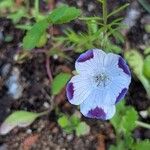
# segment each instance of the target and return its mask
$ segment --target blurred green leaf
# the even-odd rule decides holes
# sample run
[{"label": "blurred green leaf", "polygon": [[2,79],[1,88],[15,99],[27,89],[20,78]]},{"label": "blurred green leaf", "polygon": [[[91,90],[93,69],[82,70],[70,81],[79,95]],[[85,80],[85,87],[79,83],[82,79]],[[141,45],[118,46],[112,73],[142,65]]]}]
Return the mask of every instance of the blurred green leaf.
[{"label": "blurred green leaf", "polygon": [[134,50],[129,50],[131,51],[126,51],[125,53],[125,57],[127,61],[132,69],[137,78],[140,80],[144,87],[147,93],[148,98],[150,98],[150,91],[149,93],[150,89],[150,84],[147,78],[144,76],[143,71],[143,66],[144,62],[143,57],[138,51]]},{"label": "blurred green leaf", "polygon": [[36,46],[40,39],[43,34],[48,26],[49,25],[46,19],[43,20],[39,22],[35,23],[31,29],[32,30],[29,30],[23,40],[23,48],[27,50],[31,50],[32,49]]},{"label": "blurred green leaf", "polygon": [[16,111],[14,112],[7,117],[5,121],[4,121],[0,127],[0,134],[4,135],[11,131],[14,128],[18,126],[21,127],[25,127],[31,124],[35,119],[41,115],[43,114],[41,113],[36,113],[24,111]]},{"label": "blurred green leaf", "polygon": [[90,127],[84,122],[80,122],[76,128],[76,135],[79,137],[80,136],[89,134],[90,130]]},{"label": "blurred green leaf", "polygon": [[70,121],[73,126],[77,126],[80,122],[80,118],[75,115],[73,115],[70,117]]},{"label": "blurred green leaf", "polygon": [[118,133],[123,132],[126,134],[130,133],[136,126],[136,122],[138,118],[138,115],[136,111],[133,107],[127,106],[124,105],[124,102],[121,102],[118,104],[117,105],[116,111],[117,110],[115,115],[111,120],[111,122],[115,128]]},{"label": "blurred green leaf", "polygon": [[60,6],[52,11],[49,15],[48,18],[49,22],[53,24],[61,24],[69,22],[72,20],[76,19],[80,14],[81,13],[79,9],[77,9],[74,7],[70,7],[66,5],[61,5],[63,6]]},{"label": "blurred green leaf", "polygon": [[133,146],[133,150],[149,150],[150,148],[150,140],[146,140],[142,141],[139,141],[135,144]]},{"label": "blurred green leaf", "polygon": [[144,59],[143,71],[143,73],[149,80],[150,78],[150,55],[148,56]]},{"label": "blurred green leaf", "polygon": [[3,9],[12,7],[14,4],[14,0],[2,0],[0,3],[0,9]]},{"label": "blurred green leaf", "polygon": [[144,27],[146,32],[149,33],[150,33],[150,24],[146,24]]},{"label": "blurred green leaf", "polygon": [[70,123],[68,117],[65,115],[64,115],[58,119],[58,124],[63,128],[65,128],[70,125]]},{"label": "blurred green leaf", "polygon": [[57,95],[62,89],[66,84],[70,78],[71,76],[71,74],[65,73],[61,73],[57,75],[52,82],[52,93],[53,95]]},{"label": "blurred green leaf", "polygon": [[123,117],[122,115],[121,127],[125,132],[126,133],[132,131],[136,126],[136,122],[138,119],[138,115],[136,111],[133,107],[129,107],[125,109],[127,110],[126,111],[124,115]]},{"label": "blurred green leaf", "polygon": [[138,0],[139,2],[143,7],[146,11],[150,13],[150,2],[149,4],[148,0]]},{"label": "blurred green leaf", "polygon": [[131,51],[126,51],[125,53],[125,57],[130,66],[133,70],[133,71],[137,76],[142,74],[143,70],[143,57],[142,56],[138,51],[134,50],[129,50]]},{"label": "blurred green leaf", "polygon": [[150,47],[148,47],[144,49],[144,54],[146,55],[150,53]]},{"label": "blurred green leaf", "polygon": [[13,22],[16,23],[23,17],[27,17],[28,15],[26,9],[22,7],[22,8],[19,9],[13,13],[10,13],[8,16],[8,18],[12,19]]}]

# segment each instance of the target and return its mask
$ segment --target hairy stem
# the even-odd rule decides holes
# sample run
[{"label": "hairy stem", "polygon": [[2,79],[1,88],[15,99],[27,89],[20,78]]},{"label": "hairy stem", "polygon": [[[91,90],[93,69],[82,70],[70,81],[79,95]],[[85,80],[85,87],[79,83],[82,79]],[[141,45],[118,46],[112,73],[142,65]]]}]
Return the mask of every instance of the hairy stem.
[{"label": "hairy stem", "polygon": [[143,127],[149,129],[150,129],[150,124],[145,123],[140,121],[136,121],[136,124],[141,127]]},{"label": "hairy stem", "polygon": [[103,15],[103,19],[104,25],[107,25],[107,0],[103,0],[102,7]]}]

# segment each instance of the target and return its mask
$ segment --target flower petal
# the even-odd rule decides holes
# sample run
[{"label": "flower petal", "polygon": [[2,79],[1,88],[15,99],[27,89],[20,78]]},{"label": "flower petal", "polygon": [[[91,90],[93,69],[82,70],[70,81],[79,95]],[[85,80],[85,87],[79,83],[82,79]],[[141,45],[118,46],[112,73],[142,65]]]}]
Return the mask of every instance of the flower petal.
[{"label": "flower petal", "polygon": [[92,90],[91,81],[88,75],[86,76],[81,75],[77,75],[73,77],[72,78],[67,85],[66,89],[67,97],[70,103],[75,105],[79,105],[80,104],[88,97]]},{"label": "flower petal", "polygon": [[106,69],[107,67],[107,72],[111,78],[111,85],[110,83],[109,88],[107,94],[107,103],[111,104],[115,104],[121,100],[122,99],[123,99],[127,92],[127,90],[131,81],[131,74],[129,68],[122,57],[118,55],[110,53],[106,56],[105,60],[105,64],[104,62]]},{"label": "flower petal", "polygon": [[94,73],[97,72],[102,69],[105,56],[106,56],[106,53],[101,50],[97,49],[91,49],[93,50],[89,50],[84,53],[80,55],[75,64],[75,67],[78,73],[83,74],[87,74],[92,75],[96,74]]},{"label": "flower petal", "polygon": [[85,116],[91,118],[93,118],[105,120],[109,119],[113,117],[115,113],[115,105],[106,105],[102,102],[106,101],[106,97],[103,92],[104,91],[94,90],[82,104],[81,102],[80,109],[81,113]]},{"label": "flower petal", "polygon": [[117,68],[122,72],[127,75],[130,76],[131,76],[131,73],[128,66],[125,61],[121,56],[111,53],[108,53],[105,58],[104,62],[104,66],[109,69],[111,69],[115,67],[116,71],[117,69]]}]

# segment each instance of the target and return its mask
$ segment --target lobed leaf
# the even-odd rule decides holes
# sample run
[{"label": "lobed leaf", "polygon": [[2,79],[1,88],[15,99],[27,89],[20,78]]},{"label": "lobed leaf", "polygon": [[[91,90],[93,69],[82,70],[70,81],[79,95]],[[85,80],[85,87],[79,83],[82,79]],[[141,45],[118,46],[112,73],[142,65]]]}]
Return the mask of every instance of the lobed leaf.
[{"label": "lobed leaf", "polygon": [[84,122],[80,122],[76,128],[76,135],[79,137],[80,136],[89,134],[90,130],[90,127]]},{"label": "lobed leaf", "polygon": [[74,7],[70,7],[66,5],[61,5],[63,6],[60,6],[52,11],[49,15],[48,18],[49,22],[53,24],[61,24],[69,22],[72,20],[76,19],[80,14],[81,13],[79,9],[77,9]]},{"label": "lobed leaf", "polygon": [[28,31],[26,35],[23,39],[23,48],[27,50],[31,50],[31,49],[35,48],[35,47],[38,43],[41,37],[45,31],[49,24],[47,20],[45,19],[40,21],[36,23],[35,23],[31,29],[31,30]]}]

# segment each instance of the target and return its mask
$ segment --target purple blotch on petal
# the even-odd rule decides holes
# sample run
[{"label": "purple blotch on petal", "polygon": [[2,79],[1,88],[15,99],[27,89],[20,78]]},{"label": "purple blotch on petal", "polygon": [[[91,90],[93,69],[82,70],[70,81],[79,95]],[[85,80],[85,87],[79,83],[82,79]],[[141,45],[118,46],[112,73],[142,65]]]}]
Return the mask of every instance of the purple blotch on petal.
[{"label": "purple blotch on petal", "polygon": [[124,72],[125,73],[130,76],[131,76],[131,74],[128,66],[122,57],[119,57],[118,64],[119,68],[121,68]]},{"label": "purple blotch on petal", "polygon": [[89,50],[85,52],[86,53],[81,54],[77,60],[77,62],[84,62],[94,57],[93,50]]},{"label": "purple blotch on petal", "polygon": [[74,87],[72,82],[69,82],[66,87],[67,98],[70,100],[73,98],[74,91]]},{"label": "purple blotch on petal", "polygon": [[106,118],[106,114],[102,108],[97,107],[95,108],[90,110],[87,115],[91,118],[101,119],[105,120]]},{"label": "purple blotch on petal", "polygon": [[117,103],[122,99],[123,99],[127,92],[127,88],[123,88],[125,89],[121,89],[123,90],[121,91],[116,99],[115,105]]}]

